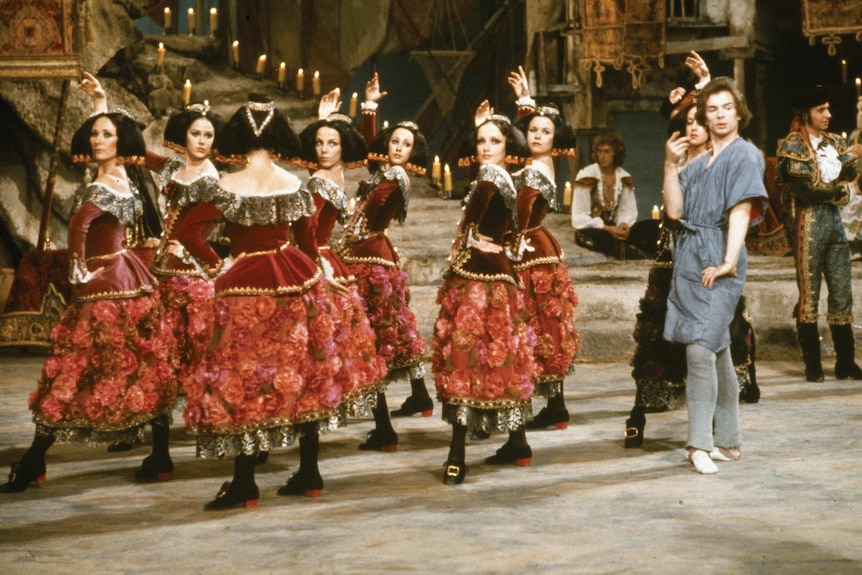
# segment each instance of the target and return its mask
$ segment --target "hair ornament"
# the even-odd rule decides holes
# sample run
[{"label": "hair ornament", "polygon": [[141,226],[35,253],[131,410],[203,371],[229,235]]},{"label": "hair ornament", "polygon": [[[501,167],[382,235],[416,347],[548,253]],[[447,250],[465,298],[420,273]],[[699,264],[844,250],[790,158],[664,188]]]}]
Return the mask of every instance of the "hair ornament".
[{"label": "hair ornament", "polygon": [[493,114],[488,117],[486,121],[490,120],[498,122],[505,124],[511,124],[511,120],[507,116],[500,114]]},{"label": "hair ornament", "polygon": [[326,121],[329,122],[340,122],[348,124],[352,124],[351,118],[346,115],[339,113],[332,113],[327,116]]},{"label": "hair ornament", "polygon": [[413,131],[419,131],[419,127],[415,122],[409,121],[401,121],[396,124],[396,127],[401,127]]},{"label": "hair ornament", "polygon": [[127,117],[133,121],[137,122],[137,119],[128,109],[121,107],[116,106],[110,109],[109,109],[107,113],[112,114],[120,114]]},{"label": "hair ornament", "polygon": [[207,99],[203,103],[197,102],[186,106],[186,110],[189,111],[201,114],[201,115],[205,116],[212,110]]},{"label": "hair ornament", "polygon": [[[247,102],[245,106],[245,115],[255,136],[259,138],[266,127],[272,120],[275,114],[275,104],[271,102],[266,103],[254,102]],[[252,111],[266,111],[267,115],[261,124],[258,126],[253,116]]]},{"label": "hair ornament", "polygon": [[557,116],[561,113],[557,108],[550,106],[541,106],[536,109],[536,113],[543,116]]}]

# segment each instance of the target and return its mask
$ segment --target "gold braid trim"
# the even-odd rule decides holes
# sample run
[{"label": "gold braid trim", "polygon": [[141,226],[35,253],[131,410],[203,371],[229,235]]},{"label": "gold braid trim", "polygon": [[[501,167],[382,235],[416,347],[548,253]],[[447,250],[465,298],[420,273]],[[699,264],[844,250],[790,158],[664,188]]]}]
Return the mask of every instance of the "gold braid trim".
[{"label": "gold braid trim", "polygon": [[530,400],[519,401],[511,400],[480,400],[472,398],[459,398],[448,398],[443,401],[444,405],[460,406],[464,406],[482,410],[518,409],[523,409],[528,408],[531,404]]},{"label": "gold braid trim", "polygon": [[322,271],[318,269],[313,277],[298,285],[288,286],[279,286],[275,288],[232,287],[216,292],[214,297],[235,296],[254,296],[258,295],[279,296],[292,294],[303,293],[309,289],[323,277]]},{"label": "gold braid trim", "polygon": [[134,290],[110,292],[101,292],[94,294],[82,295],[75,298],[77,302],[86,302],[107,299],[125,299],[132,298],[151,293],[154,290],[155,286],[149,284],[145,284]]},{"label": "gold braid trim", "polygon": [[274,428],[286,428],[293,427],[301,423],[305,423],[324,420],[327,420],[338,415],[337,407],[330,409],[320,410],[303,414],[298,418],[294,420],[282,417],[276,418],[271,418],[239,425],[225,425],[213,427],[202,425],[195,427],[188,427],[187,429],[192,435],[223,436],[241,435],[247,433]]},{"label": "gold braid trim", "polygon": [[342,255],[342,259],[345,263],[356,264],[375,264],[390,267],[400,268],[399,264],[380,257],[361,257]]},{"label": "gold braid trim", "polygon": [[86,258],[87,263],[101,260],[105,260],[115,258],[129,251],[125,248],[113,253],[90,257]]},{"label": "gold braid trim", "polygon": [[559,256],[548,256],[540,258],[536,258],[525,262],[520,262],[513,264],[513,269],[517,272],[536,266],[550,264],[555,265],[566,262],[563,253]]}]

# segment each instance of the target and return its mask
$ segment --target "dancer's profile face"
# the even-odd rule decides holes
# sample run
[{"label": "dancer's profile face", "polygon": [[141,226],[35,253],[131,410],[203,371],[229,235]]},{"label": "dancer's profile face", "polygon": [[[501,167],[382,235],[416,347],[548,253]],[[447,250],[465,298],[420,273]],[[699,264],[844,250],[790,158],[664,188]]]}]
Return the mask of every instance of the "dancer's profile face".
[{"label": "dancer's profile face", "polygon": [[544,116],[536,116],[530,122],[527,131],[527,141],[533,158],[544,157],[552,153],[555,128],[553,121],[549,118]]}]

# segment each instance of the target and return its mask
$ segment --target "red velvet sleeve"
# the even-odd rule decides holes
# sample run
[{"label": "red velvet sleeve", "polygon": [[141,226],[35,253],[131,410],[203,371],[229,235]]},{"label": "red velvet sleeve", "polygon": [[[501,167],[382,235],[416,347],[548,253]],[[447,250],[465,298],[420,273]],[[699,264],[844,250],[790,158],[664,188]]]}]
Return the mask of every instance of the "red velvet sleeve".
[{"label": "red velvet sleeve", "polygon": [[521,232],[529,227],[531,220],[533,211],[537,197],[541,195],[540,191],[534,188],[524,186],[519,190],[516,201],[517,223],[517,232]]},{"label": "red velvet sleeve", "polygon": [[361,132],[366,141],[366,145],[370,147],[371,143],[376,135],[376,111],[368,110],[362,110],[361,115]]},{"label": "red velvet sleeve", "polygon": [[316,219],[305,216],[298,219],[292,225],[293,236],[299,249],[307,255],[314,261],[317,262],[319,257],[319,252],[316,239]]},{"label": "red velvet sleeve", "polygon": [[68,245],[70,253],[85,265],[86,259],[86,242],[87,236],[90,226],[93,221],[104,213],[104,212],[91,202],[84,202],[72,216],[69,223],[68,230]]},{"label": "red velvet sleeve", "polygon": [[198,203],[184,212],[173,228],[174,235],[177,239],[197,261],[202,262],[209,268],[216,268],[222,260],[206,241],[206,231],[218,222],[222,215],[216,207],[209,203]]},{"label": "red velvet sleeve", "polygon": [[150,151],[151,150],[147,150],[145,160],[145,167],[150,170],[156,172],[160,172],[163,168],[166,161],[166,157],[160,155]]},{"label": "red velvet sleeve", "polygon": [[465,225],[480,222],[485,213],[492,198],[497,191],[497,187],[492,182],[481,182],[477,184],[469,202],[465,208],[463,221]]}]

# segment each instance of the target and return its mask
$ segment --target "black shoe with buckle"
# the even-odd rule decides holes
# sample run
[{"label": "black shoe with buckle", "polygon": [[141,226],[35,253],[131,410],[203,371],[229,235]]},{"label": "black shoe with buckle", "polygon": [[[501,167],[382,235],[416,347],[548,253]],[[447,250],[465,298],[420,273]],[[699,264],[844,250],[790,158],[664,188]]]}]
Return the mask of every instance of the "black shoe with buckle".
[{"label": "black shoe with buckle", "polygon": [[399,409],[391,411],[390,414],[393,417],[408,417],[420,412],[423,417],[431,417],[433,410],[433,401],[430,397],[418,398],[412,395],[406,398]]},{"label": "black shoe with buckle", "polygon": [[624,448],[637,448],[642,446],[644,438],[645,418],[645,409],[642,407],[635,406],[630,413],[630,417],[626,421]]},{"label": "black shoe with buckle", "polygon": [[463,462],[449,459],[445,462],[443,469],[443,483],[447,485],[457,485],[463,483],[465,477],[468,471],[467,465]]},{"label": "black shoe with buckle", "polygon": [[259,490],[256,484],[252,484],[250,487],[244,488],[234,487],[230,481],[225,481],[221,487],[215,498],[204,506],[204,511],[210,511],[227,509],[239,506],[249,508],[257,506],[259,498]]}]

